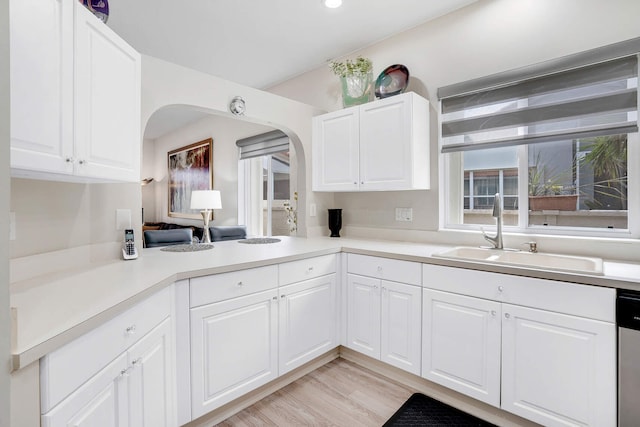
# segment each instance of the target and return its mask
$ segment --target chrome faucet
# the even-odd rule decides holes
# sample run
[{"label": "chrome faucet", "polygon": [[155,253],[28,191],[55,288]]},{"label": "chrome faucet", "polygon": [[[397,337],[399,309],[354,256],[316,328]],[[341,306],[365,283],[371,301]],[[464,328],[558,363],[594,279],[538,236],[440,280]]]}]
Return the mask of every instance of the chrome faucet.
[{"label": "chrome faucet", "polygon": [[502,228],[502,206],[501,202],[500,193],[496,193],[494,199],[493,211],[492,216],[496,219],[497,225],[497,229],[496,236],[492,237],[488,235],[482,230],[483,235],[484,239],[492,243],[495,249],[504,249],[503,245]]}]

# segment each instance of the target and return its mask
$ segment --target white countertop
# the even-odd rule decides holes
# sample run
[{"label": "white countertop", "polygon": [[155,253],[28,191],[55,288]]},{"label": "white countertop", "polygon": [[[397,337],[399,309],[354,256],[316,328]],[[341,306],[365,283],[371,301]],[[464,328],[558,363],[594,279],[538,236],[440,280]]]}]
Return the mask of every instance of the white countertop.
[{"label": "white countertop", "polygon": [[11,284],[11,304],[13,320],[13,339],[12,348],[14,369],[19,369],[114,317],[158,290],[178,280],[254,267],[344,251],[421,262],[595,285],[640,290],[640,264],[604,261],[604,276],[591,276],[432,258],[432,254],[445,250],[451,246],[369,240],[318,238],[314,239],[281,237],[282,242],[271,244],[240,244],[236,241],[216,242],[214,249],[196,252],[166,252],[159,249],[144,249],[139,259],[131,261],[116,261],[96,266],[85,266],[76,270],[65,271]]}]

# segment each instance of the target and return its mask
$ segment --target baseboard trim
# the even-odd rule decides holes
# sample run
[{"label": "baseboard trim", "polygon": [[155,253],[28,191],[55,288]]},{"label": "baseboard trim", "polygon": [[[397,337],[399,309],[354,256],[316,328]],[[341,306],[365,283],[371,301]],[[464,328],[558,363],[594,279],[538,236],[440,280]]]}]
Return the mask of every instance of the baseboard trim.
[{"label": "baseboard trim", "polygon": [[282,376],[238,398],[203,416],[184,425],[184,427],[212,427],[234,415],[302,377],[315,370],[338,358],[340,353],[339,346]]},{"label": "baseboard trim", "polygon": [[534,427],[539,425],[525,419],[469,397],[410,373],[345,347],[340,346],[340,357],[368,369],[389,379],[435,399],[499,426],[506,427]]}]

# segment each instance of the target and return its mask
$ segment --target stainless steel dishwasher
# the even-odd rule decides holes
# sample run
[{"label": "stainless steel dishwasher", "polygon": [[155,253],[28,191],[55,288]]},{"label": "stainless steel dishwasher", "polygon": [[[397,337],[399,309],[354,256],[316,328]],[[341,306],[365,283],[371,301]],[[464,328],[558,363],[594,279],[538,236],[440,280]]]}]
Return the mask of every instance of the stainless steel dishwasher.
[{"label": "stainless steel dishwasher", "polygon": [[618,427],[635,427],[640,426],[640,292],[619,290],[617,300],[618,349]]}]

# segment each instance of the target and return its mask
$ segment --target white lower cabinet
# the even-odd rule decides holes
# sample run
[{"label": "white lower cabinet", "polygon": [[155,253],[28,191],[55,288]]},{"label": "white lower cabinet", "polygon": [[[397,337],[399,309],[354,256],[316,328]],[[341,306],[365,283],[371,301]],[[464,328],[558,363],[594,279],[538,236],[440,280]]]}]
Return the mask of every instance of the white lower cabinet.
[{"label": "white lower cabinet", "polygon": [[415,374],[420,375],[421,303],[421,287],[352,274],[348,274],[347,293],[347,347]]},{"label": "white lower cabinet", "polygon": [[123,354],[94,376],[82,387],[65,399],[51,411],[42,416],[42,427],[126,427],[130,426],[128,419],[128,403],[127,399],[128,379],[126,375],[127,364],[126,355]]},{"label": "white lower cabinet", "polygon": [[380,328],[381,309],[380,302],[380,280],[373,278],[349,274],[347,286],[347,346],[350,348],[373,358],[380,359],[380,343],[381,339]]},{"label": "white lower cabinet", "polygon": [[616,344],[615,325],[604,322],[513,305],[503,304],[502,336],[502,408],[508,411],[546,426],[616,426]]},{"label": "white lower cabinet", "polygon": [[192,415],[194,419],[276,378],[278,374],[278,303],[278,290],[273,289],[191,309],[191,387]]},{"label": "white lower cabinet", "polygon": [[172,330],[171,318],[168,318],[146,335],[126,353],[122,354],[91,378],[77,390],[63,400],[50,411],[42,416],[42,427],[163,427],[176,426],[174,399],[175,394],[173,382],[173,362],[171,342]]},{"label": "white lower cabinet", "polygon": [[422,377],[545,426],[616,426],[616,359],[615,290],[567,283],[452,268],[424,265],[424,277],[429,277],[428,286],[439,290],[424,288]]},{"label": "white lower cabinet", "polygon": [[128,351],[129,362],[130,366],[127,372],[129,376],[129,399],[130,427],[169,427],[177,425],[176,416],[174,372],[172,348],[171,342],[172,330],[171,318],[167,318],[151,332],[143,338]]},{"label": "white lower cabinet", "polygon": [[336,273],[279,288],[279,375],[282,375],[326,352],[337,346],[337,315],[336,292]]},{"label": "white lower cabinet", "polygon": [[335,254],[274,265],[190,279],[190,325],[191,419],[195,419],[320,356],[338,345],[336,262]]},{"label": "white lower cabinet", "polygon": [[500,403],[501,313],[501,304],[497,302],[427,289],[423,289],[423,332],[422,367],[423,377],[484,402],[499,407]]}]

